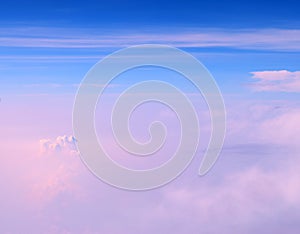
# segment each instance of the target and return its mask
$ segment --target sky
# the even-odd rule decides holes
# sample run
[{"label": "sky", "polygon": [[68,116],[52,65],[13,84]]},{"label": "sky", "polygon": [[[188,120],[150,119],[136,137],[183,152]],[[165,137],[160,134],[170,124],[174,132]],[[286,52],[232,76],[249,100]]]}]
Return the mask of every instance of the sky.
[{"label": "sky", "polygon": [[[300,101],[300,29],[299,2],[295,0],[279,1],[130,1],[7,1],[1,3],[0,18],[0,183],[0,233],[286,233],[291,234],[300,232],[300,172],[299,167]],[[164,186],[152,190],[135,192],[115,188],[96,178],[81,160],[72,126],[74,100],[80,84],[87,73],[97,62],[114,52],[127,47],[142,44],[160,44],[173,46],[193,55],[209,70],[218,85],[223,96],[227,114],[225,142],[219,158],[213,168],[204,176],[198,176],[198,170],[212,131],[209,110],[202,95],[181,75],[167,69],[148,67],[134,69],[121,74],[108,86],[95,110],[95,121],[98,137],[113,160],[129,168],[146,169],[156,167],[169,160],[180,143],[180,121],[172,110],[158,103],[146,104],[136,109],[130,118],[129,127],[137,141],[146,142],[150,139],[148,128],[153,121],[159,120],[166,124],[167,136],[164,147],[151,157],[136,158],[123,150],[115,141],[110,122],[111,109],[120,94],[137,82],[154,79],[170,83],[187,95],[199,116],[200,136],[199,146],[191,163],[179,177]],[[145,90],[145,94],[158,90]],[[187,148],[183,151],[189,154],[191,149]]]}]

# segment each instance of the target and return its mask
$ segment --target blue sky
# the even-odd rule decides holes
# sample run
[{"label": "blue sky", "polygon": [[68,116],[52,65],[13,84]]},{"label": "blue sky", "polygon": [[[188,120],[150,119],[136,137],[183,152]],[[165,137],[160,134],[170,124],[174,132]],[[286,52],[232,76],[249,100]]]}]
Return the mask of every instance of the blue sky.
[{"label": "blue sky", "polygon": [[294,0],[280,1],[245,1],[247,0],[236,1],[135,1],[66,1],[61,2],[60,1],[15,1],[3,2],[1,6],[1,20],[3,24],[25,24],[32,22],[38,25],[58,25],[76,27],[87,27],[100,26],[109,29],[113,26],[118,29],[118,25],[139,26],[141,30],[147,27],[157,26],[174,27],[174,31],[179,26],[202,27],[250,28],[273,27],[295,27],[299,21],[299,15],[297,10],[299,5],[298,1]]},{"label": "blue sky", "polygon": [[[51,1],[11,1],[2,3],[1,7],[0,22],[1,30],[0,34],[3,39],[0,43],[1,51],[2,77],[6,77],[4,83],[13,83],[18,80],[18,83],[78,83],[87,70],[100,59],[114,50],[139,43],[154,43],[171,44],[190,52],[202,61],[216,77],[215,78],[231,85],[244,83],[249,78],[248,73],[252,71],[281,69],[296,70],[298,64],[299,44],[289,41],[290,37],[295,37],[299,36],[298,32],[292,33],[285,42],[281,42],[281,37],[270,49],[266,39],[256,44],[251,42],[257,38],[266,36],[282,37],[275,32],[281,30],[298,29],[300,17],[297,13],[298,1],[287,1],[188,1],[181,2],[155,1],[148,2],[142,1],[65,1],[61,2]],[[189,34],[211,34],[207,40],[216,40],[217,43],[197,45],[197,39],[181,43],[177,43],[179,37],[184,38]],[[235,42],[224,43],[224,36],[239,34],[250,31],[249,45],[237,42],[247,39],[247,35],[242,36],[238,35]],[[82,41],[93,38],[99,42],[86,41],[82,46]],[[101,46],[101,40],[110,41]],[[68,39],[75,40],[70,45]],[[287,48],[288,43],[292,44],[291,48]],[[18,69],[8,69],[14,66]],[[270,29],[275,31],[263,32]]]}]

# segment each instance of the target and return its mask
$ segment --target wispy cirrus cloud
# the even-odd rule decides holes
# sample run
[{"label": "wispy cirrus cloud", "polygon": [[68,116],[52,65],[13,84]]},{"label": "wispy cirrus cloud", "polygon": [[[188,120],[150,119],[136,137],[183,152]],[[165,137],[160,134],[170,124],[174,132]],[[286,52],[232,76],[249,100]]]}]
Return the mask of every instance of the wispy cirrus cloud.
[{"label": "wispy cirrus cloud", "polygon": [[250,86],[256,91],[264,91],[285,92],[300,92],[300,71],[294,71],[294,72],[286,70],[276,70],[274,71],[263,71],[251,72],[252,76],[252,78],[256,80],[256,82],[252,83]]},{"label": "wispy cirrus cloud", "polygon": [[235,30],[213,29],[197,29],[166,33],[162,30],[164,32],[139,33],[125,32],[100,32],[96,29],[85,30],[81,29],[69,31],[67,29],[39,28],[30,28],[21,30],[10,31],[6,29],[6,33],[0,33],[0,47],[23,47],[46,48],[116,48],[146,43],[150,43],[167,44],[178,47],[225,47],[241,49],[263,50],[296,51],[300,51],[300,30],[268,29],[256,29]]}]

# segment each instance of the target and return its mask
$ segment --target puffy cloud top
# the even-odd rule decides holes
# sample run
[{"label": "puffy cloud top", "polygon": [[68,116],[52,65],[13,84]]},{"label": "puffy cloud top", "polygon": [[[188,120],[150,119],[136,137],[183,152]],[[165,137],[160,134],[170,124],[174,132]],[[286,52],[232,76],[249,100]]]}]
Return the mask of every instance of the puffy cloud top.
[{"label": "puffy cloud top", "polygon": [[76,140],[74,136],[70,135],[70,136],[65,135],[63,136],[58,136],[55,140],[47,139],[41,139],[40,142],[41,151],[42,153],[57,152],[63,152],[61,151],[67,152],[73,154],[77,152],[75,142],[76,144]]}]

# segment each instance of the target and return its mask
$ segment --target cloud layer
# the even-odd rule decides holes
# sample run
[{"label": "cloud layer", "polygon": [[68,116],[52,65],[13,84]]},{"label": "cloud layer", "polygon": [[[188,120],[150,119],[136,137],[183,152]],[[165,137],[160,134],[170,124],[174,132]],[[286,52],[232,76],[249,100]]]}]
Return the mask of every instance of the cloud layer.
[{"label": "cloud layer", "polygon": [[[259,102],[240,100],[230,103],[228,110],[228,132],[226,144],[222,154],[214,168],[204,177],[198,177],[197,172],[202,155],[197,155],[188,169],[178,179],[159,189],[138,193],[125,191],[114,188],[95,178],[86,168],[78,156],[73,154],[75,140],[73,136],[65,135],[51,139],[44,137],[40,142],[34,141],[35,151],[29,151],[15,140],[13,145],[16,150],[1,151],[1,171],[4,175],[0,180],[5,189],[0,195],[0,203],[3,208],[0,213],[3,223],[0,227],[0,233],[19,233],[23,231],[31,233],[167,233],[282,233],[299,233],[300,204],[299,169],[299,149],[298,137],[300,133],[299,121],[300,111],[300,103],[288,101],[269,101]],[[160,113],[172,123],[172,114]],[[39,153],[39,143],[41,148]]]}]

